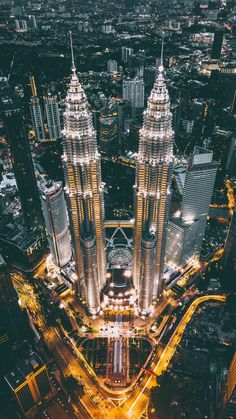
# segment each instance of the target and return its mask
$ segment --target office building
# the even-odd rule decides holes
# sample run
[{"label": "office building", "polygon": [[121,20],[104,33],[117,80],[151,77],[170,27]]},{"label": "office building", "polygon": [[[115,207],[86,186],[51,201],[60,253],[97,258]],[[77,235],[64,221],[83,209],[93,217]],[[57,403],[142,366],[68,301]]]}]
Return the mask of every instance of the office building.
[{"label": "office building", "polygon": [[102,32],[105,34],[110,34],[114,32],[114,29],[112,25],[108,23],[106,23],[102,25]]},{"label": "office building", "polygon": [[117,72],[117,61],[115,60],[108,60],[107,65],[107,71],[110,73]]},{"label": "office building", "polygon": [[235,207],[234,211],[230,225],[227,236],[224,249],[223,260],[224,265],[228,267],[228,268],[232,268],[235,272],[236,270],[236,209]]},{"label": "office building", "polygon": [[224,35],[224,29],[223,27],[218,25],[215,29],[214,38],[211,53],[211,59],[214,60],[220,60],[223,41]]},{"label": "office building", "polygon": [[30,109],[32,124],[34,129],[35,137],[37,141],[45,141],[46,139],[45,129],[44,124],[44,120],[40,101],[39,97],[35,96],[32,96],[30,100]]},{"label": "office building", "polygon": [[213,159],[213,153],[210,151],[197,146],[196,145],[189,160],[184,184],[184,188],[181,209],[181,218],[184,223],[192,223],[199,220],[199,226],[195,249],[197,255],[200,253],[205,231],[206,224],[214,186],[217,170],[217,164]]},{"label": "office building", "polygon": [[[103,225],[104,217],[104,202],[103,193],[104,185],[101,179],[101,158],[97,148],[96,135],[93,125],[92,117],[84,91],[78,79],[73,58],[72,75],[65,103],[66,107],[64,115],[63,146],[63,159],[65,183],[65,191],[68,209],[72,239],[76,264],[76,271],[78,278],[78,283],[82,295],[85,291],[87,308],[90,314],[97,314],[100,309],[100,304],[94,304],[94,301],[100,301],[100,292],[105,283],[105,257],[104,242],[105,242]],[[93,257],[96,261],[96,268],[87,270],[87,238],[89,237],[89,246],[94,241]]]},{"label": "office building", "polygon": [[23,19],[16,19],[15,22],[15,27],[17,32],[27,32],[28,30],[28,28],[27,21]]},{"label": "office building", "polygon": [[19,306],[18,301],[19,297],[13,286],[10,271],[8,266],[2,256],[0,254],[0,349],[1,359],[4,355],[5,358],[4,352],[11,348],[12,344],[16,342],[20,339],[24,339],[26,331],[26,325],[24,321],[23,314]]},{"label": "office building", "polygon": [[129,48],[125,46],[123,48],[122,46],[121,57],[121,58],[124,63],[128,63],[128,61],[129,57],[133,55],[134,52],[132,48]]},{"label": "office building", "polygon": [[58,140],[61,136],[61,129],[60,114],[58,104],[57,96],[49,94],[48,93],[48,97],[44,97],[44,104],[46,116],[48,135],[49,140],[52,141]]},{"label": "office building", "polygon": [[37,92],[34,75],[33,77],[32,74],[29,78],[31,90],[32,97],[30,99],[30,110],[32,123],[36,140],[41,141],[45,141],[46,137],[45,131],[44,120],[43,114],[39,97],[37,96]]},{"label": "office building", "polygon": [[124,141],[124,135],[127,131],[126,126],[128,121],[128,125],[131,123],[132,119],[131,120],[132,114],[132,107],[129,101],[122,100],[118,102],[117,112],[118,126],[118,135],[119,147],[119,151],[121,154],[125,152],[126,146],[125,142]]},{"label": "office building", "polygon": [[[155,83],[148,100],[147,109],[144,113],[144,120],[142,129],[140,131],[139,148],[136,166],[136,179],[134,187],[134,210],[135,214],[134,241],[133,281],[139,297],[138,302],[138,308],[141,315],[149,315],[151,308],[152,300],[158,297],[162,291],[163,285],[163,272],[168,220],[171,194],[171,180],[173,160],[173,144],[172,115],[170,111],[170,100],[165,81],[163,63],[161,58],[161,63]],[[150,250],[153,252],[154,267],[149,270],[149,281],[143,281],[143,272],[147,269],[144,265],[145,258],[143,248],[150,248],[145,242],[146,235],[151,236],[151,241],[150,245],[155,241],[155,249]],[[141,299],[146,299],[145,308],[143,308]],[[149,256],[145,259],[150,261]]]},{"label": "office building", "polygon": [[29,235],[29,228],[23,224],[22,216],[20,216],[13,220],[10,214],[5,214],[0,217],[0,251],[4,257],[8,258],[10,264],[18,269],[28,272],[33,271],[45,255],[47,252],[47,242],[44,229],[37,226],[36,230],[32,228]]},{"label": "office building", "polygon": [[37,23],[35,15],[29,15],[28,17],[28,21],[29,27],[31,30],[37,30]]},{"label": "office building", "polygon": [[234,353],[234,355],[230,365],[229,368],[225,381],[224,389],[223,394],[222,409],[220,419],[234,419],[236,416],[236,353]]},{"label": "office building", "polygon": [[150,87],[152,87],[154,83],[156,78],[157,70],[156,66],[148,66],[150,67],[145,67],[144,72],[144,80],[145,86]]},{"label": "office building", "polygon": [[232,142],[232,131],[225,130],[216,128],[213,132],[212,139],[210,143],[210,147],[208,147],[212,150],[214,157],[218,164],[218,174],[217,178],[223,180],[225,176],[225,172],[227,164],[228,154],[229,156],[230,149]]},{"label": "office building", "polygon": [[39,355],[34,352],[29,354],[22,359],[20,359],[15,368],[5,375],[5,380],[15,398],[20,409],[25,416],[32,415],[39,402],[41,402],[49,397],[52,391],[46,365],[39,356]]},{"label": "office building", "polygon": [[68,221],[66,205],[62,186],[62,182],[42,181],[40,184],[41,200],[47,235],[50,250],[54,264],[60,268],[68,264],[72,257],[71,249],[70,236],[68,226]]},{"label": "office building", "polygon": [[195,248],[199,225],[199,221],[198,220],[191,222],[185,222],[180,219],[173,219],[168,221],[168,228],[166,250],[166,262],[179,268],[185,265],[191,261],[194,258],[196,249]]},{"label": "office building", "polygon": [[7,102],[5,102],[3,112],[3,119],[5,127],[7,141],[9,145],[14,173],[18,191],[20,197],[22,209],[25,221],[25,222],[31,229],[36,227],[41,230],[43,229],[43,220],[39,196],[35,175],[29,142],[25,126],[25,122],[24,111],[21,104],[9,98]]},{"label": "office building", "polygon": [[133,120],[135,121],[130,121],[127,135],[128,137],[127,141],[127,145],[126,147],[128,151],[131,151],[136,153],[138,152],[139,142],[139,136],[140,130],[142,127],[142,123],[139,121]]},{"label": "office building", "polygon": [[135,79],[133,80],[125,80],[123,81],[122,90],[122,98],[127,101],[131,102],[132,106],[137,109],[142,109],[144,106],[144,83],[142,79]]},{"label": "office building", "polygon": [[226,170],[228,174],[229,178],[234,179],[236,178],[236,137],[232,137],[229,151],[226,166]]},{"label": "office building", "polygon": [[100,142],[99,140],[100,149],[101,153],[110,157],[119,153],[118,142],[118,129],[117,118],[113,117],[100,117]]}]

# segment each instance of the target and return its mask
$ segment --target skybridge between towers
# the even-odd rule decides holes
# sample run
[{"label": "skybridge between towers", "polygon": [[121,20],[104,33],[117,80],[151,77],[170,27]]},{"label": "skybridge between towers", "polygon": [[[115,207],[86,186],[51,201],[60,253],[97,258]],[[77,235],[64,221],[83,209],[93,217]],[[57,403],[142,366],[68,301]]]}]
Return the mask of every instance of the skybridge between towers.
[{"label": "skybridge between towers", "polygon": [[104,223],[104,227],[107,228],[133,228],[134,226],[134,219],[129,219],[131,220],[105,220]]}]

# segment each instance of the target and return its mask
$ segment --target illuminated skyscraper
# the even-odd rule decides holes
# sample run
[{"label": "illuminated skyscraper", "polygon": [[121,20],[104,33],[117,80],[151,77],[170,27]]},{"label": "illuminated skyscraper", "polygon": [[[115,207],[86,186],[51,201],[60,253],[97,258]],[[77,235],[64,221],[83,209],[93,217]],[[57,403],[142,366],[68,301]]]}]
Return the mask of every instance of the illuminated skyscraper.
[{"label": "illuminated skyscraper", "polygon": [[189,159],[184,186],[183,199],[182,198],[181,213],[182,221],[190,224],[198,221],[198,232],[195,244],[195,255],[199,255],[204,237],[207,219],[213,191],[217,170],[217,164],[213,159],[213,153],[210,151],[200,147],[196,146],[195,147],[192,154]]},{"label": "illuminated skyscraper", "polygon": [[46,115],[48,131],[48,136],[51,141],[55,141],[61,137],[61,128],[60,115],[59,111],[58,104],[57,96],[49,94],[47,95],[49,96],[44,97],[44,103]]},{"label": "illuminated skyscraper", "polygon": [[32,123],[35,133],[35,138],[39,141],[44,141],[46,137],[45,134],[43,115],[40,100],[38,96],[37,95],[37,91],[34,76],[31,75],[29,78],[32,96],[30,99],[30,111],[31,115]]},{"label": "illuminated skyscraper", "polygon": [[46,137],[45,133],[44,124],[41,106],[39,97],[35,96],[30,98],[30,109],[33,127],[35,132],[35,136],[38,141],[45,141]]},{"label": "illuminated skyscraper", "polygon": [[9,97],[7,101],[5,101],[3,109],[3,119],[6,131],[6,136],[10,149],[13,168],[20,199],[25,222],[32,229],[36,227],[43,231],[43,220],[40,202],[34,169],[26,127],[23,106],[15,97]]},{"label": "illuminated skyscraper", "polygon": [[41,200],[44,218],[47,232],[47,236],[52,258],[56,266],[61,267],[65,266],[71,260],[71,250],[70,237],[67,218],[66,205],[61,182],[44,181],[40,183]]},{"label": "illuminated skyscraper", "polygon": [[199,221],[197,220],[194,222],[185,222],[178,218],[179,219],[175,219],[169,220],[168,227],[167,241],[166,248],[166,262],[173,264],[178,267],[181,267],[187,264],[195,255],[195,250],[198,233]]},{"label": "illuminated skyscraper", "polygon": [[[104,217],[104,211],[103,192],[104,186],[101,180],[101,158],[97,148],[96,135],[92,121],[92,114],[90,111],[85,93],[78,79],[74,62],[73,53],[72,48],[72,74],[66,99],[66,107],[64,115],[63,146],[63,154],[66,200],[67,198],[71,232],[74,250],[78,280],[81,292],[85,291],[87,306],[88,311],[92,314],[97,314],[100,309],[100,292],[104,285],[105,281],[105,266],[104,235],[103,223]],[[88,258],[93,258],[93,265],[88,267]]]},{"label": "illuminated skyscraper", "polygon": [[[168,220],[170,203],[172,163],[173,157],[173,144],[172,115],[170,111],[170,102],[164,76],[163,60],[161,58],[158,75],[148,100],[147,109],[144,113],[144,121],[142,129],[140,131],[139,150],[137,159],[136,174],[136,180],[134,188],[135,214],[134,243],[134,252],[133,271],[134,285],[139,294],[139,299],[138,303],[140,314],[146,315],[149,314],[153,298],[155,299],[162,291],[163,282],[162,280]],[[149,273],[149,277],[148,281],[141,279],[147,269]],[[145,264],[150,262],[152,259],[155,266],[147,268]],[[144,255],[146,251],[152,254],[151,258]],[[143,308],[142,299],[146,301],[145,306]],[[148,243],[145,242],[148,236]],[[153,251],[153,244],[155,248]]]},{"label": "illuminated skyscraper", "polygon": [[188,161],[188,166],[186,172],[179,172],[180,177],[176,170],[176,181],[180,184],[182,192],[182,200],[180,213],[178,217],[169,221],[168,225],[168,229],[166,253],[166,261],[175,265],[181,267],[200,254],[206,226],[207,219],[209,211],[217,170],[217,164],[213,159],[213,155],[212,151],[196,146]]}]

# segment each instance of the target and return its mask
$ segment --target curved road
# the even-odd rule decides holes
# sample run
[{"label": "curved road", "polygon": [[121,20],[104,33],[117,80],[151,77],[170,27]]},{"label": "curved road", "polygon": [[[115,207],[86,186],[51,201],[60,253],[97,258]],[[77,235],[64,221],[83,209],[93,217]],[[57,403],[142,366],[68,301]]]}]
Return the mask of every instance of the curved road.
[{"label": "curved road", "polygon": [[[210,300],[222,302],[226,301],[226,295],[207,295],[198,298],[194,301],[192,303],[184,315],[165,348],[160,357],[157,355],[151,364],[151,368],[157,375],[161,375],[168,367],[183,336],[186,327],[192,318],[199,305]],[[112,410],[109,415],[109,419],[114,418],[120,419],[131,418],[139,419],[146,410],[148,405],[151,388],[156,385],[156,378],[149,376],[143,374],[142,381],[136,386],[131,394],[122,405],[120,409],[117,408]]]},{"label": "curved road", "polygon": [[[123,419],[132,418],[139,419],[146,410],[148,405],[151,389],[156,383],[155,377],[149,376],[144,372],[139,376],[136,384],[123,391],[123,400],[119,392],[114,396],[114,392],[106,388],[102,388],[94,372],[85,361],[83,356],[77,349],[74,355],[63,341],[56,328],[47,326],[43,315],[40,309],[40,303],[36,295],[30,285],[17,276],[13,279],[18,286],[22,298],[26,307],[31,309],[31,313],[34,314],[33,319],[41,331],[47,344],[54,355],[56,362],[58,363],[65,375],[71,375],[82,379],[85,385],[85,394],[80,401],[91,418],[115,418]],[[186,327],[192,318],[199,305],[210,300],[222,302],[226,301],[226,295],[207,295],[199,297],[193,301],[174,331],[168,343],[162,352],[158,351],[152,358],[150,369],[154,371],[157,375],[161,375],[168,367],[183,336]],[[115,405],[114,398],[120,398],[120,406]]]}]

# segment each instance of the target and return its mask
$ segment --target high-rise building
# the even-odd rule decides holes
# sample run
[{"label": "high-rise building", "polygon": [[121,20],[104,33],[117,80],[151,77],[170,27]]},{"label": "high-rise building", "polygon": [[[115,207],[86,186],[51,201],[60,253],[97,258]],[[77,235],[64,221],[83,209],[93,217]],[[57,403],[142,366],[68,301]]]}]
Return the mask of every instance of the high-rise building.
[{"label": "high-rise building", "polygon": [[223,41],[224,35],[224,28],[221,26],[216,26],[215,30],[214,37],[211,54],[211,59],[216,60],[220,60]]},{"label": "high-rise building", "polygon": [[122,90],[122,96],[124,100],[130,101],[133,107],[137,109],[142,109],[144,106],[144,83],[142,79],[135,79],[133,80],[125,80],[123,81]]},{"label": "high-rise building", "polygon": [[229,368],[225,381],[223,396],[222,410],[221,414],[220,419],[234,419],[236,416],[236,354],[235,352]]},{"label": "high-rise building", "polygon": [[12,5],[11,10],[11,16],[22,16],[22,6],[20,5]]},{"label": "high-rise building", "polygon": [[156,78],[157,70],[156,66],[148,66],[150,67],[145,67],[144,72],[144,78],[145,86],[150,87],[152,87],[154,83]]},{"label": "high-rise building", "polygon": [[117,61],[115,60],[108,60],[107,65],[107,71],[110,73],[116,72],[117,70]]},{"label": "high-rise building", "polygon": [[192,223],[196,221],[199,221],[198,233],[196,242],[195,251],[196,256],[200,252],[205,231],[206,224],[214,186],[217,170],[217,164],[213,159],[213,153],[210,151],[200,147],[196,146],[195,147],[192,154],[189,159],[184,186],[181,208],[181,218],[184,223]]},{"label": "high-rise building", "polygon": [[28,16],[30,29],[35,30],[37,30],[37,23],[35,15],[30,15]]},{"label": "high-rise building", "polygon": [[47,182],[43,181],[40,183],[41,201],[46,228],[48,241],[53,261],[54,261],[55,265],[60,268],[68,264],[72,257],[71,249],[70,236],[68,226],[67,212],[65,200],[61,182],[55,182],[49,181]]},{"label": "high-rise building", "polygon": [[[147,109],[144,113],[144,121],[142,129],[140,130],[139,149],[136,168],[136,179],[134,189],[134,206],[135,210],[134,243],[133,278],[135,287],[139,294],[138,305],[140,314],[144,315],[148,315],[150,311],[152,302],[161,293],[163,286],[163,272],[165,251],[171,192],[171,180],[173,156],[173,144],[172,115],[170,111],[170,102],[164,76],[163,59],[161,63],[155,83],[148,100]],[[149,268],[145,266],[146,261],[153,261],[154,266]],[[144,279],[146,269],[148,272],[149,281]],[[144,308],[143,306],[142,299],[146,301]],[[150,258],[146,253],[153,253]],[[145,241],[148,236],[148,242]]]},{"label": "high-rise building", "polygon": [[39,141],[45,141],[46,139],[44,123],[43,115],[41,107],[40,98],[36,96],[32,96],[30,100],[30,109],[32,122],[35,134],[35,138]]},{"label": "high-rise building", "polygon": [[2,358],[3,354],[1,349],[3,349],[3,352],[6,351],[6,344],[10,343],[10,347],[14,343],[20,339],[24,339],[26,330],[23,315],[19,306],[18,301],[18,295],[13,286],[10,272],[9,268],[0,254],[0,353]]},{"label": "high-rise building", "polygon": [[236,137],[232,137],[229,151],[227,160],[226,169],[227,172],[230,178],[236,178]]},{"label": "high-rise building", "polygon": [[[104,285],[105,281],[105,269],[104,230],[103,226],[104,216],[104,203],[103,192],[104,186],[101,179],[101,158],[97,148],[96,135],[92,121],[92,114],[89,109],[87,99],[84,91],[78,79],[73,57],[72,59],[73,63],[72,68],[72,75],[65,103],[66,107],[64,115],[63,146],[63,158],[65,182],[65,190],[68,207],[70,226],[74,251],[78,281],[81,288],[81,292],[85,291],[88,312],[92,314],[97,314],[100,309],[100,292]],[[91,247],[93,255],[93,269],[87,269],[89,253],[91,252]]]},{"label": "high-rise building", "polygon": [[34,130],[35,134],[35,138],[39,141],[45,141],[46,137],[45,133],[44,120],[39,97],[37,95],[37,91],[35,81],[35,79],[33,75],[29,76],[31,91],[32,96],[30,99],[30,110],[32,123]]},{"label": "high-rise building", "polygon": [[124,143],[124,141],[125,125],[128,120],[129,125],[130,124],[132,120],[131,118],[132,114],[132,108],[130,102],[123,100],[118,102],[117,112],[118,122],[118,135],[119,147],[119,151],[121,154],[124,153],[126,146]]},{"label": "high-rise building", "polygon": [[113,117],[100,117],[100,142],[99,140],[100,149],[101,153],[106,155],[108,156],[112,156],[119,153],[118,140],[118,129],[117,118]]},{"label": "high-rise building", "polygon": [[196,238],[198,233],[199,221],[197,220],[193,222],[184,222],[180,219],[171,219],[168,224],[168,229],[166,249],[166,262],[174,265],[177,267],[181,267],[187,264],[195,255]]},{"label": "high-rise building", "polygon": [[19,194],[23,213],[26,224],[31,228],[37,227],[42,230],[43,220],[39,196],[35,175],[29,142],[25,126],[25,122],[24,111],[21,104],[10,98],[5,102],[3,112],[3,119],[6,131],[7,141],[10,147],[11,156],[13,167],[13,169]]},{"label": "high-rise building", "polygon": [[39,356],[39,355],[34,352],[21,359],[20,359],[15,368],[8,373],[4,378],[24,415],[32,414],[39,403],[43,400],[48,398],[52,391],[46,365]]},{"label": "high-rise building", "polygon": [[236,208],[235,208],[227,236],[225,244],[223,257],[223,261],[226,266],[230,268],[233,268],[234,271],[236,271]]},{"label": "high-rise building", "polygon": [[27,32],[28,30],[28,28],[27,21],[23,19],[16,19],[15,22],[16,31],[19,32]]},{"label": "high-rise building", "polygon": [[58,104],[57,96],[49,94],[48,93],[48,97],[44,97],[44,103],[46,116],[48,132],[48,136],[51,141],[54,141],[60,138],[61,138],[61,129],[60,114]]},{"label": "high-rise building", "polygon": [[134,52],[132,48],[129,48],[125,46],[123,48],[122,46],[121,57],[122,61],[125,63],[127,63],[130,56],[132,56]]},{"label": "high-rise building", "polygon": [[128,134],[127,145],[126,147],[128,151],[131,151],[136,153],[138,152],[139,138],[140,129],[142,128],[142,124],[141,121],[130,121],[129,127],[128,130]]},{"label": "high-rise building", "polygon": [[225,172],[227,163],[227,159],[229,154],[230,148],[232,141],[232,135],[233,135],[232,131],[228,131],[221,129],[216,128],[218,129],[214,129],[212,137],[209,148],[212,150],[214,157],[218,164],[218,170],[217,179],[221,179],[223,182],[223,180],[225,176]]}]

